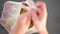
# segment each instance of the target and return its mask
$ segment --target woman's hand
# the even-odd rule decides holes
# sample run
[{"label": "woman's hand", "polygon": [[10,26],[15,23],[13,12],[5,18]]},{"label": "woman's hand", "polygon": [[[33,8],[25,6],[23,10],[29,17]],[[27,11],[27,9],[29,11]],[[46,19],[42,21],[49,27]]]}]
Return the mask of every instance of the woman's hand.
[{"label": "woman's hand", "polygon": [[28,13],[28,12],[25,13],[20,15],[17,22],[16,27],[9,33],[12,34],[22,34],[26,33],[26,32],[28,29],[30,25],[30,19],[31,19],[29,14]]},{"label": "woman's hand", "polygon": [[36,10],[37,9],[31,9],[32,17],[33,23],[36,28],[40,34],[48,34],[46,27],[47,15],[47,11],[46,4],[43,2],[36,2],[36,6],[40,8]]},{"label": "woman's hand", "polygon": [[16,27],[9,33],[12,34],[24,34],[28,29],[30,25],[31,16],[30,18],[31,15],[32,17],[33,23],[36,28],[40,34],[48,34],[46,27],[47,14],[47,11],[46,4],[42,2],[36,2],[36,6],[41,7],[38,9],[31,9],[31,14],[30,16],[27,12],[25,13],[20,15],[17,22]]}]

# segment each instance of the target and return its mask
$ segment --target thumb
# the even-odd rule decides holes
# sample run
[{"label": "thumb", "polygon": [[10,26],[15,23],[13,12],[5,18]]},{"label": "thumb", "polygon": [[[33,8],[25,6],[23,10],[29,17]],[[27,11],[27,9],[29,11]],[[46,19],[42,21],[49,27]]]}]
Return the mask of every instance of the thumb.
[{"label": "thumb", "polygon": [[27,12],[23,14],[21,14],[18,18],[18,22],[22,22],[24,24],[27,20],[27,16],[28,16]]}]

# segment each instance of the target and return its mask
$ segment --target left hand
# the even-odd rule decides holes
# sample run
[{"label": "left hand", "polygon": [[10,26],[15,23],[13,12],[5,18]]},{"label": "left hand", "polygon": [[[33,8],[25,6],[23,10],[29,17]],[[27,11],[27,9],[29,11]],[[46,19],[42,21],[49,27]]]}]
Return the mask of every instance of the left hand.
[{"label": "left hand", "polygon": [[26,13],[20,15],[17,22],[16,27],[9,33],[12,34],[22,34],[26,33],[26,32],[28,29],[30,25],[30,18],[31,20],[30,15],[29,16],[27,11]]}]

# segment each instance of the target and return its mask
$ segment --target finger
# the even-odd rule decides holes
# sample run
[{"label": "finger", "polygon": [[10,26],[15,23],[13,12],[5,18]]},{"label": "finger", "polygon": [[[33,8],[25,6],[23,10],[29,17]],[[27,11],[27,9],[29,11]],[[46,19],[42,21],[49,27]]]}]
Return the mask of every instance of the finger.
[{"label": "finger", "polygon": [[19,14],[21,15],[18,17],[23,18],[28,15],[27,12],[23,14]]},{"label": "finger", "polygon": [[27,25],[29,29],[29,27],[31,22],[31,18],[32,17],[28,16],[26,24],[26,27]]},{"label": "finger", "polygon": [[46,11],[47,10],[46,5],[44,2],[38,2],[40,1],[36,2],[36,6],[40,7],[40,9],[43,9],[41,10]]},{"label": "finger", "polygon": [[37,11],[38,19],[40,20],[42,17],[42,11],[40,10]]},{"label": "finger", "polygon": [[33,23],[34,22],[39,19],[38,18],[38,17],[36,13],[36,10],[32,9],[31,11]]},{"label": "finger", "polygon": [[32,12],[32,18],[34,26],[37,27],[38,25],[39,23],[40,25],[40,21],[36,13],[36,10],[32,9],[31,14]]},{"label": "finger", "polygon": [[26,8],[22,9],[26,12],[28,12],[28,10]]},{"label": "finger", "polygon": [[43,2],[36,2],[36,6],[39,6],[41,9],[42,10],[40,16],[42,16],[46,17],[47,13],[47,11],[46,4]]},{"label": "finger", "polygon": [[31,9],[36,11],[33,12],[35,12],[39,20],[42,16],[42,11],[39,9]]},{"label": "finger", "polygon": [[39,9],[37,9],[36,14],[37,12],[37,16],[39,16],[41,14],[41,10]]},{"label": "finger", "polygon": [[27,16],[28,16],[27,12],[25,13],[20,15],[18,19],[19,24],[21,21],[24,25],[27,20]]},{"label": "finger", "polygon": [[28,14],[27,20],[26,24],[29,26],[30,26],[31,20],[31,11],[27,10]]}]

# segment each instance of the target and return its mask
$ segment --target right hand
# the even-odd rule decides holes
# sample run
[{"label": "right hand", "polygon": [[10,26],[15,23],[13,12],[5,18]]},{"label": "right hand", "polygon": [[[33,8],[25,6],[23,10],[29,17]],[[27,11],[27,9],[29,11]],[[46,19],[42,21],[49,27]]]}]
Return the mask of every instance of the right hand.
[{"label": "right hand", "polygon": [[[38,8],[40,9],[31,9],[32,17],[33,23],[36,28],[40,34],[48,34],[46,27],[47,15],[47,11],[46,4],[43,2],[36,2],[36,6],[40,7]],[[37,14],[38,14],[38,15],[37,16]]]}]

